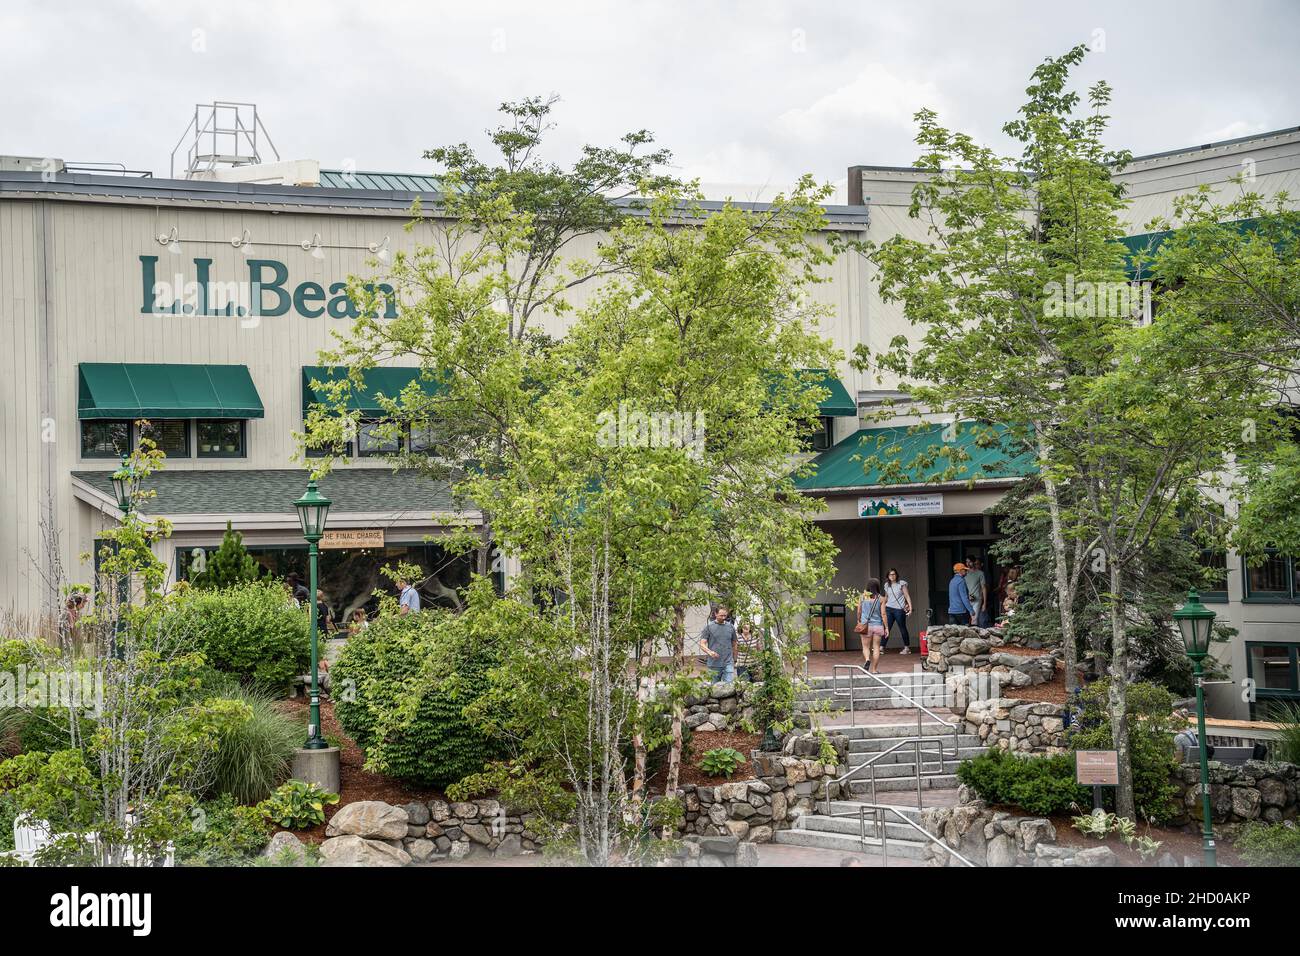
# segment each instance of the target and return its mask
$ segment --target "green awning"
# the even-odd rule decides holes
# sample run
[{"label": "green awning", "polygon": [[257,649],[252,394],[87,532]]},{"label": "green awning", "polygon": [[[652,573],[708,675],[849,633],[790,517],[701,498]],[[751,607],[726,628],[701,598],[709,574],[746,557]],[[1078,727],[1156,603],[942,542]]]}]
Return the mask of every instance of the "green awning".
[{"label": "green awning", "polygon": [[247,367],[240,365],[81,363],[79,367],[78,415],[80,419],[140,419],[215,418],[240,419],[263,418],[264,409]]},{"label": "green awning", "polygon": [[827,369],[798,369],[800,385],[806,388],[817,388],[824,389],[829,393],[819,404],[820,415],[834,417],[855,417],[859,414],[857,404],[838,377]]},{"label": "green awning", "polygon": [[[860,490],[882,487],[979,480],[1020,478],[1036,473],[1034,456],[1010,442],[1006,427],[963,422],[957,424],[955,434],[944,435],[949,427],[940,423],[913,428],[905,427],[863,428],[812,460],[817,471],[796,480],[796,487],[805,491]],[[872,459],[870,468],[864,468],[868,459]]]},{"label": "green awning", "polygon": [[[1136,281],[1150,279],[1155,258],[1161,246],[1179,230],[1165,230],[1128,236],[1120,240],[1126,249],[1126,269],[1131,280]],[[1242,237],[1257,232],[1265,222],[1257,217],[1219,223],[1219,225],[1234,228]],[[1140,254],[1143,260],[1140,264],[1135,261]],[[1281,242],[1276,248],[1281,252]]]},{"label": "green awning", "polygon": [[[411,381],[418,381],[426,394],[433,395],[439,391],[438,383],[422,377],[420,368],[402,367],[375,367],[362,371],[363,388],[352,387],[346,408],[359,411],[364,415],[382,416],[386,412],[377,399],[380,395],[389,399],[397,399]],[[313,387],[312,382],[331,383],[348,378],[346,367],[304,366],[302,370],[302,398],[304,416],[312,405],[333,405],[327,393]]]}]

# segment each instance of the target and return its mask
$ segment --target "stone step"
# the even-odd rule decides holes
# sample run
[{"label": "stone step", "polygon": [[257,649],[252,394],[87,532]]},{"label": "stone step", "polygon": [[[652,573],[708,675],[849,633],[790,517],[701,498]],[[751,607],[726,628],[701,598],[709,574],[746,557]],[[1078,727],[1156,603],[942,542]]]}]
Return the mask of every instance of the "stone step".
[{"label": "stone step", "polygon": [[[892,762],[882,759],[871,765],[875,767],[875,776],[878,781],[900,777],[915,778],[915,763],[909,759],[902,761]],[[837,767],[834,777],[840,777],[849,770],[865,765],[869,755],[850,755],[850,761],[847,766]],[[942,769],[945,774],[955,774],[956,769],[962,761],[957,759],[945,759],[942,763]],[[940,765],[937,758],[933,760],[922,760],[923,768],[926,774],[932,774]],[[872,772],[868,770],[861,770],[852,780],[868,780]]]},{"label": "stone step", "polygon": [[[855,819],[857,812],[863,801],[851,800],[834,800],[830,804],[831,814],[849,814]],[[899,813],[911,820],[919,824],[921,820],[922,809],[908,804],[895,804],[891,803],[890,806]],[[824,802],[818,802],[813,813],[806,816],[821,815],[825,806]],[[898,818],[892,814],[887,814],[887,820],[897,822]]]},{"label": "stone step", "polygon": [[[896,696],[892,697],[884,696],[865,700],[861,699],[856,700],[851,708],[848,700],[832,701],[794,701],[794,709],[801,713],[823,713],[848,715],[851,709],[854,714],[883,710],[915,710],[916,705]],[[954,701],[941,697],[921,697],[912,699],[932,712],[949,709]]]},{"label": "stone step", "polygon": [[[861,853],[866,852],[878,854],[882,851],[879,846],[864,846],[856,835],[852,835],[803,829],[778,830],[773,836],[773,842],[780,844],[841,851],[847,853]],[[888,852],[890,857],[912,859],[916,860],[923,859],[925,850],[923,843],[906,840],[896,840],[890,839],[888,843]]]}]

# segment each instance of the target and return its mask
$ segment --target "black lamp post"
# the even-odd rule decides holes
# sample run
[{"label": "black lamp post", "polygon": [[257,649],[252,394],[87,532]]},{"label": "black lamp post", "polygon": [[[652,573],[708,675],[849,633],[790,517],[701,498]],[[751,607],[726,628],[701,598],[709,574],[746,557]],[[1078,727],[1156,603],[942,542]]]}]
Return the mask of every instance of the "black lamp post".
[{"label": "black lamp post", "polygon": [[311,680],[308,738],[303,749],[312,750],[326,749],[328,745],[321,733],[319,681],[318,674],[318,618],[316,597],[318,574],[318,544],[323,535],[331,500],[321,495],[314,479],[309,481],[305,494],[295,502],[303,533],[309,547],[310,591],[309,597],[310,617]]},{"label": "black lamp post", "polygon": [[[118,470],[112,474],[111,479],[114,492],[124,525],[131,514],[139,479],[128,456],[123,455]],[[110,655],[115,658],[120,656],[125,622],[124,617],[124,609],[130,602],[130,586],[129,575],[120,569],[118,584],[118,607],[110,647]],[[121,540],[116,542],[116,553],[121,554]]]},{"label": "black lamp post", "polygon": [[1205,710],[1202,669],[1202,662],[1208,653],[1211,631],[1216,614],[1202,604],[1196,591],[1190,590],[1185,604],[1172,614],[1182,634],[1187,654],[1193,663],[1196,691],[1203,826],[1203,850],[1204,866],[1216,867],[1216,850],[1213,830],[1205,732]]}]

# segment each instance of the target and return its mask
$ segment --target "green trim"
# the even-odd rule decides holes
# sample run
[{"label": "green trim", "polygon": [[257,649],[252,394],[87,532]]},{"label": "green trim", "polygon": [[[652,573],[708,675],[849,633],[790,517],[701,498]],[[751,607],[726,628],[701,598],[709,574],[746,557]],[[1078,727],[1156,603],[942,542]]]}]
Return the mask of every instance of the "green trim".
[{"label": "green trim", "polygon": [[[882,487],[964,482],[980,480],[1014,480],[1036,474],[1035,456],[1010,444],[1008,427],[1000,425],[990,426],[975,423],[957,423],[954,434],[946,434],[951,425],[929,424],[913,428],[893,427],[860,429],[811,461],[815,472],[795,480],[796,487],[804,491],[822,491],[830,489],[865,490]],[[865,459],[877,456],[886,460],[875,462],[869,470],[864,470]]]},{"label": "green trim", "polygon": [[[858,417],[858,405],[836,374],[826,369],[797,369],[798,383],[800,389],[823,388],[828,394],[818,403],[819,415],[829,417]],[[769,392],[776,390],[777,381],[773,380],[769,386]],[[776,373],[769,373],[769,379],[776,379]]]},{"label": "green trim", "polygon": [[247,367],[242,365],[96,363],[81,363],[78,367],[78,416],[81,420],[104,419],[179,419],[212,418],[246,419],[264,417],[264,408]]},{"label": "green trim", "polygon": [[[361,374],[363,385],[359,390],[355,386],[350,390],[346,404],[347,409],[361,412],[363,416],[382,418],[388,414],[379,402],[380,396],[394,401],[411,382],[418,381],[423,392],[431,397],[442,391],[439,382],[423,377],[421,368],[401,367],[376,367],[363,370]],[[303,414],[305,418],[313,405],[333,406],[327,393],[313,386],[313,380],[323,385],[348,379],[348,370],[344,367],[303,366],[301,372]]]}]

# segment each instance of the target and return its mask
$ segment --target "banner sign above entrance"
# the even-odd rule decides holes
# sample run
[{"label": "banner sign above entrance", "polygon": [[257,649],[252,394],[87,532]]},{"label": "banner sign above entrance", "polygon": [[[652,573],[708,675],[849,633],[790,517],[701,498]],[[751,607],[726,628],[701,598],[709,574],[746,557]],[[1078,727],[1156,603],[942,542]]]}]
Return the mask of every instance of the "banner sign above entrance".
[{"label": "banner sign above entrance", "polygon": [[320,543],[321,549],[376,548],[383,548],[385,544],[385,533],[383,529],[349,529],[326,531]]},{"label": "banner sign above entrance", "polygon": [[863,497],[858,499],[858,515],[864,518],[923,515],[935,515],[943,513],[943,494],[931,494],[929,495],[910,495]]}]

